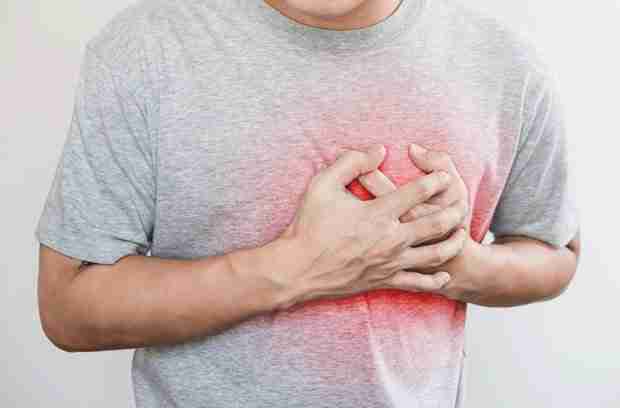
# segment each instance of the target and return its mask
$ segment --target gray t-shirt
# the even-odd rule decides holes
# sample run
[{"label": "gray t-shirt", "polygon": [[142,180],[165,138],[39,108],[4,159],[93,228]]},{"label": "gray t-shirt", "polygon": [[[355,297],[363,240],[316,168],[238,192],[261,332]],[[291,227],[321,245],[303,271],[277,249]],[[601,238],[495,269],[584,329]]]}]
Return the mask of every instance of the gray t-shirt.
[{"label": "gray t-shirt", "polygon": [[[148,254],[166,258],[193,259],[264,244],[276,238],[292,220],[306,186],[321,164],[330,164],[343,148],[364,149],[372,143],[383,143],[389,151],[382,171],[399,186],[423,173],[406,157],[409,142],[450,153],[471,194],[471,237],[480,242],[486,233],[526,235],[556,245],[565,245],[577,231],[577,211],[569,171],[563,114],[553,78],[530,44],[501,25],[450,0],[404,0],[393,14],[376,25],[359,30],[337,31],[306,26],[289,19],[261,1],[221,0],[155,0],[139,2],[121,12],[88,44],[76,93],[74,116],[35,235],[40,242],[71,257],[108,265],[129,254]],[[466,305],[437,295],[384,289],[359,294],[345,299],[310,301],[290,310],[261,315],[207,338],[175,345],[135,349],[131,370],[137,407],[453,407],[462,405]]]}]

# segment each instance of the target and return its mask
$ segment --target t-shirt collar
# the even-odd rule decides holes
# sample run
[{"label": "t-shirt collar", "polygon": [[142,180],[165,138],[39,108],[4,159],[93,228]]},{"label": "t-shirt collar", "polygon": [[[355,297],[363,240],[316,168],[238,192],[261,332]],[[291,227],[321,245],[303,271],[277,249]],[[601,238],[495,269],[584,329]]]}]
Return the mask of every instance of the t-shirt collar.
[{"label": "t-shirt collar", "polygon": [[348,30],[336,30],[309,26],[296,21],[284,15],[279,11],[262,0],[250,0],[243,3],[257,20],[259,22],[277,30],[277,34],[298,45],[318,51],[353,51],[383,46],[393,40],[415,24],[428,0],[402,0],[393,13],[376,24],[363,28]]}]

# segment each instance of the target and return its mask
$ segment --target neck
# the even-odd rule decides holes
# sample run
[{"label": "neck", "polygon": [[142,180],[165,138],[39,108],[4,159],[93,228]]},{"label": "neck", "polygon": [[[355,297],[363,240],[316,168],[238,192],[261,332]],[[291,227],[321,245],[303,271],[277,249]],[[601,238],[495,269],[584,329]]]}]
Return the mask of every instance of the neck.
[{"label": "neck", "polygon": [[313,6],[309,6],[308,9],[296,6],[291,3],[297,3],[289,0],[264,0],[264,2],[278,11],[285,16],[302,24],[319,28],[335,30],[353,30],[368,27],[378,23],[391,15],[397,9],[400,2],[399,0],[367,0],[363,1],[357,6],[348,10],[337,10],[338,6],[328,5],[321,7]]}]

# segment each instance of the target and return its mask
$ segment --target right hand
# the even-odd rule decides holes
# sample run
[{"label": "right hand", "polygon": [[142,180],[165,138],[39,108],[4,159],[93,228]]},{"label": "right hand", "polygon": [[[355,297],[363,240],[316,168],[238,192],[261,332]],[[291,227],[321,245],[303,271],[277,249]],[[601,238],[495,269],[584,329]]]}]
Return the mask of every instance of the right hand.
[{"label": "right hand", "polygon": [[464,243],[465,231],[459,228],[443,241],[417,247],[411,247],[443,236],[456,228],[467,215],[467,206],[457,202],[429,215],[404,223],[398,218],[417,205],[423,203],[449,187],[451,175],[443,171],[434,171],[405,184],[394,191],[372,200],[363,201],[346,189],[347,185],[360,176],[378,168],[385,156],[385,147],[376,144],[366,152],[347,151],[340,155],[331,166],[321,169],[311,180],[293,221],[278,239],[287,241],[295,250],[282,255],[288,259],[287,265],[273,272],[272,280],[288,294],[278,309],[286,309],[298,303],[321,298],[340,298],[377,288],[393,288],[411,291],[438,291],[451,279],[446,272],[424,274],[403,270],[437,266],[458,255]]}]

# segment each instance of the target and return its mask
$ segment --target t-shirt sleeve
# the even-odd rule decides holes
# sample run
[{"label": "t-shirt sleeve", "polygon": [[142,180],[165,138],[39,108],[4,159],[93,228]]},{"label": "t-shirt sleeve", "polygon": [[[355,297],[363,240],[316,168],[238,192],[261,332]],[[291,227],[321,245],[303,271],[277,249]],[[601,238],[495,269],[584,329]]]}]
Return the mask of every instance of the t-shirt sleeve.
[{"label": "t-shirt sleeve", "polygon": [[522,127],[512,166],[491,222],[490,229],[495,236],[512,235],[526,236],[540,240],[555,246],[565,246],[575,235],[579,226],[579,216],[576,200],[575,181],[573,177],[568,145],[564,110],[554,78],[548,74],[529,81],[529,89],[525,92]]},{"label": "t-shirt sleeve", "polygon": [[112,61],[108,58],[104,58],[91,48],[87,46],[76,90],[73,113],[69,129],[47,198],[36,228],[35,235],[39,242],[68,256],[93,263],[112,264],[128,254],[146,254],[151,244],[155,210],[155,151],[149,119],[153,112],[149,95],[139,75],[133,76],[130,72],[139,72],[143,67],[133,66],[130,59]]}]

